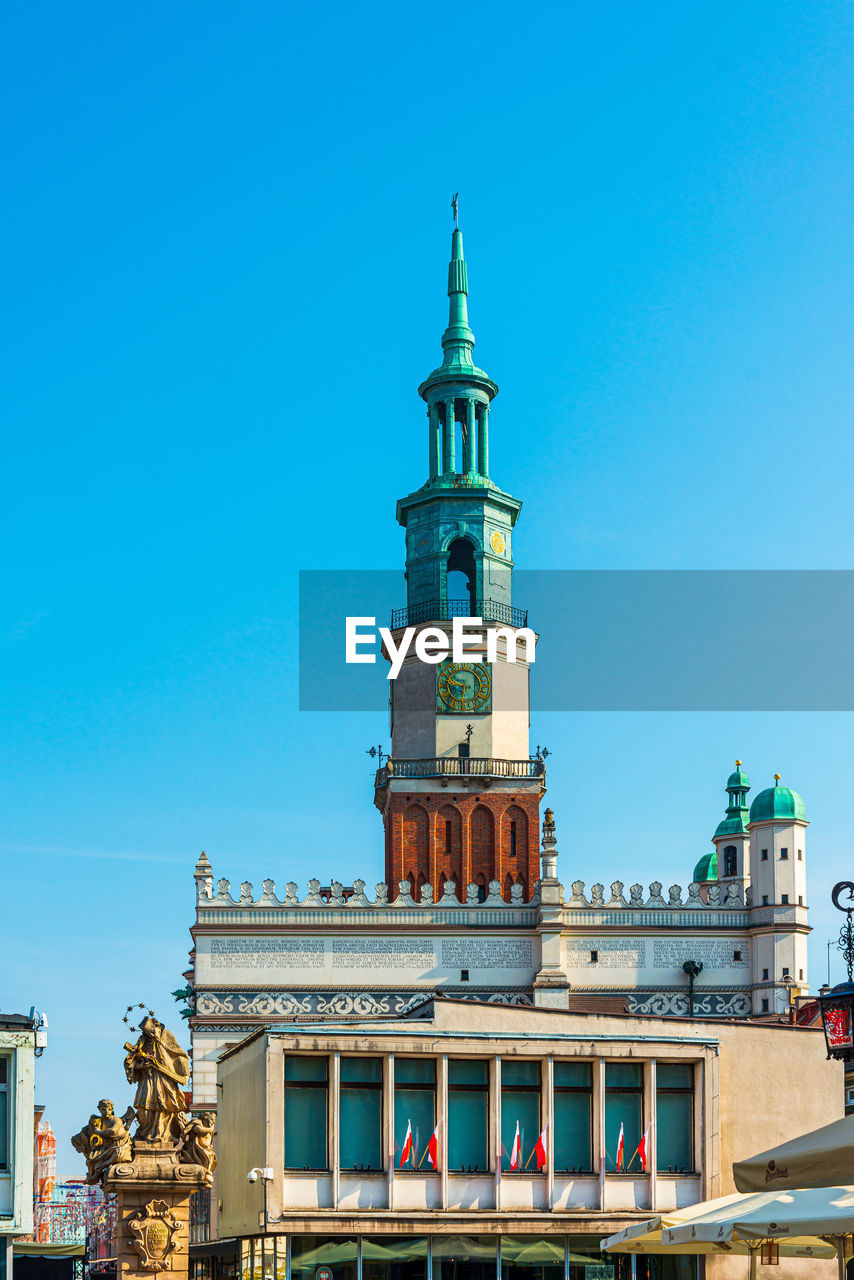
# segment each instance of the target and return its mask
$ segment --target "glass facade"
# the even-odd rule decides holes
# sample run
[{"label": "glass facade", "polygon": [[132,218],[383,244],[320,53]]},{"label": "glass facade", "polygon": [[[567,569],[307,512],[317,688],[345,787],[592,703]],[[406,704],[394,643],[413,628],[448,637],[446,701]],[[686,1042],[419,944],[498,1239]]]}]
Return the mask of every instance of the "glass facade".
[{"label": "glass facade", "polygon": [[384,1237],[363,1237],[361,1244],[362,1280],[428,1280],[428,1237],[410,1237],[393,1235]]},{"label": "glass facade", "polygon": [[693,1171],[694,1161],[693,1151],[694,1067],[689,1063],[657,1063],[656,1075],[657,1155],[657,1167],[659,1172],[687,1173]]},{"label": "glass facade", "polygon": [[640,1163],[634,1158],[643,1132],[643,1064],[634,1062],[607,1062],[605,1069],[605,1148],[606,1171],[616,1173],[620,1130],[622,1125],[624,1157],[622,1171],[641,1172]]},{"label": "glass facade", "polygon": [[285,1079],[285,1168],[292,1170],[325,1170],[327,1166],[328,1058],[286,1055],[284,1075]]},{"label": "glass facade", "polygon": [[448,1064],[448,1164],[451,1171],[479,1172],[488,1170],[487,1145],[489,1094],[489,1065],[487,1061],[451,1060]]},{"label": "glass facade", "polygon": [[291,1237],[290,1253],[291,1261],[291,1280],[316,1280],[317,1268],[328,1267],[333,1280],[358,1280],[358,1243],[356,1238],[305,1235]]},{"label": "glass facade", "polygon": [[[698,1280],[698,1259],[687,1256],[651,1256],[605,1255],[599,1250],[599,1237],[583,1235],[512,1236],[462,1235],[407,1236],[390,1233],[383,1236],[279,1235],[241,1240],[239,1280],[259,1280],[270,1273],[278,1280],[286,1280],[287,1253],[290,1249],[290,1280],[326,1280],[318,1275],[320,1268],[328,1268],[331,1280],[633,1280]],[[193,1280],[210,1280],[209,1259],[193,1259]],[[225,1274],[213,1280],[229,1280]]]},{"label": "glass facade", "polygon": [[521,1151],[519,1170],[538,1172],[536,1159],[532,1159],[535,1144],[541,1129],[540,1117],[541,1073],[540,1063],[535,1061],[503,1060],[501,1066],[501,1156],[502,1170],[509,1171],[518,1126]]},{"label": "glass facade", "polygon": [[592,1064],[588,1062],[554,1062],[554,1131],[552,1136],[555,1172],[566,1173],[592,1172]]},{"label": "glass facade", "polygon": [[340,1064],[339,1140],[340,1144],[340,1166],[342,1170],[377,1171],[382,1170],[382,1062],[380,1058],[358,1057],[342,1057]]},{"label": "glass facade", "polygon": [[413,1140],[413,1154],[404,1167],[430,1169],[424,1157],[426,1148],[436,1123],[436,1065],[433,1059],[414,1059],[396,1058],[394,1065],[394,1150],[395,1166],[399,1168],[407,1131],[410,1126]]}]

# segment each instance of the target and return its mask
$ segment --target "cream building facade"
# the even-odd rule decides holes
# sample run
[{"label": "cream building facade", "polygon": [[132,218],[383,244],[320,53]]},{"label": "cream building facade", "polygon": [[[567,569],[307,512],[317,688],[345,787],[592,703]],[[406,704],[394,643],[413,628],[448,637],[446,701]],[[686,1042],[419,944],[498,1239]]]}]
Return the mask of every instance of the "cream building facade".
[{"label": "cream building facade", "polygon": [[[319,1266],[328,1266],[336,1280],[451,1280],[462,1274],[469,1280],[588,1280],[600,1274],[674,1277],[698,1275],[696,1260],[604,1259],[598,1250],[601,1238],[655,1212],[686,1206],[732,1191],[731,1163],[790,1135],[793,1115],[804,1131],[836,1119],[842,1112],[842,1067],[824,1060],[821,1031],[773,1023],[584,1014],[436,998],[388,1020],[261,1028],[222,1056],[219,1068],[218,1148],[219,1236],[239,1240],[244,1273],[313,1280]],[[745,1259],[707,1261],[708,1277],[743,1276]],[[259,1165],[273,1172],[266,1194],[245,1175]],[[800,1275],[804,1263],[784,1260],[776,1276]],[[834,1263],[809,1262],[811,1276],[832,1275]],[[509,1167],[518,1127],[522,1168]],[[620,1127],[625,1143],[624,1169],[616,1169]],[[413,1153],[400,1167],[408,1132],[413,1135]],[[635,1150],[645,1131],[648,1135],[644,1162]],[[427,1144],[436,1132],[435,1171]]]}]

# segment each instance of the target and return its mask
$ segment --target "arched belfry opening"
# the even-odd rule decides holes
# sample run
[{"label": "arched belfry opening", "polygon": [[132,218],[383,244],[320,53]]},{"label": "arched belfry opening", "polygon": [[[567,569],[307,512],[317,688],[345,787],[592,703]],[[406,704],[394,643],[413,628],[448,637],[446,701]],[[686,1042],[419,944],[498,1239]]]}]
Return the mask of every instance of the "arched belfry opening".
[{"label": "arched belfry opening", "polygon": [[457,538],[448,547],[447,560],[446,599],[450,601],[466,601],[469,607],[469,616],[477,616],[477,577],[473,543],[468,538]]}]

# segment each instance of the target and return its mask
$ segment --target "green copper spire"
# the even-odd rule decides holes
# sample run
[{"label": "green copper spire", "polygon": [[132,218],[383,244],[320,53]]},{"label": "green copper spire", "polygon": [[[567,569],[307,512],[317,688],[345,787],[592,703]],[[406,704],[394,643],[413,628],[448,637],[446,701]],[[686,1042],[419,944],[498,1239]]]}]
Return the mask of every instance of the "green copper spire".
[{"label": "green copper spire", "polygon": [[442,338],[444,356],[442,368],[469,372],[473,370],[472,353],[475,341],[473,333],[468,323],[467,306],[468,285],[466,264],[464,259],[462,233],[456,227],[452,235],[452,249],[448,275],[449,315],[449,324]]},{"label": "green copper spire", "polygon": [[457,484],[460,476],[465,477],[465,483],[489,483],[488,420],[490,403],[499,388],[473,361],[474,334],[469,324],[467,308],[468,280],[461,230],[454,226],[448,275],[449,323],[442,337],[443,361],[419,387],[419,393],[427,403],[430,426],[429,453],[430,481],[441,484]]}]

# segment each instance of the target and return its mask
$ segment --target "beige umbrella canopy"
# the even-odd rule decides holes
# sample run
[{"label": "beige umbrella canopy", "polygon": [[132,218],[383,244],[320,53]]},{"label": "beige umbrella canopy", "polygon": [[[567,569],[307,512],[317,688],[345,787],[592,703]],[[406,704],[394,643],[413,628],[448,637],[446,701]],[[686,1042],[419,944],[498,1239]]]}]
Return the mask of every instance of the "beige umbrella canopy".
[{"label": "beige umbrella canopy", "polygon": [[[732,1245],[738,1242],[757,1247],[764,1241],[772,1241],[781,1245],[794,1239],[811,1239],[813,1244],[832,1243],[837,1251],[840,1278],[845,1275],[845,1240],[854,1233],[854,1186],[829,1187],[782,1190],[739,1196],[734,1204],[722,1205],[709,1202],[696,1206],[692,1218],[662,1230],[662,1244],[677,1253],[696,1244]],[[751,1259],[751,1273],[755,1267],[755,1254]]]},{"label": "beige umbrella canopy", "polygon": [[[740,1239],[723,1242],[694,1239],[677,1248],[662,1242],[663,1231],[689,1222],[705,1213],[726,1213],[743,1204],[747,1198],[736,1193],[715,1200],[654,1216],[645,1221],[637,1223],[601,1241],[602,1251],[640,1255],[660,1254],[731,1255],[750,1256],[756,1247]],[[812,1237],[791,1237],[779,1241],[780,1254],[789,1257],[818,1258],[834,1258],[837,1251],[832,1244],[816,1240]]]},{"label": "beige umbrella canopy", "polygon": [[734,1180],[739,1192],[757,1192],[791,1188],[809,1188],[847,1185],[854,1181],[854,1114],[732,1165]]}]

